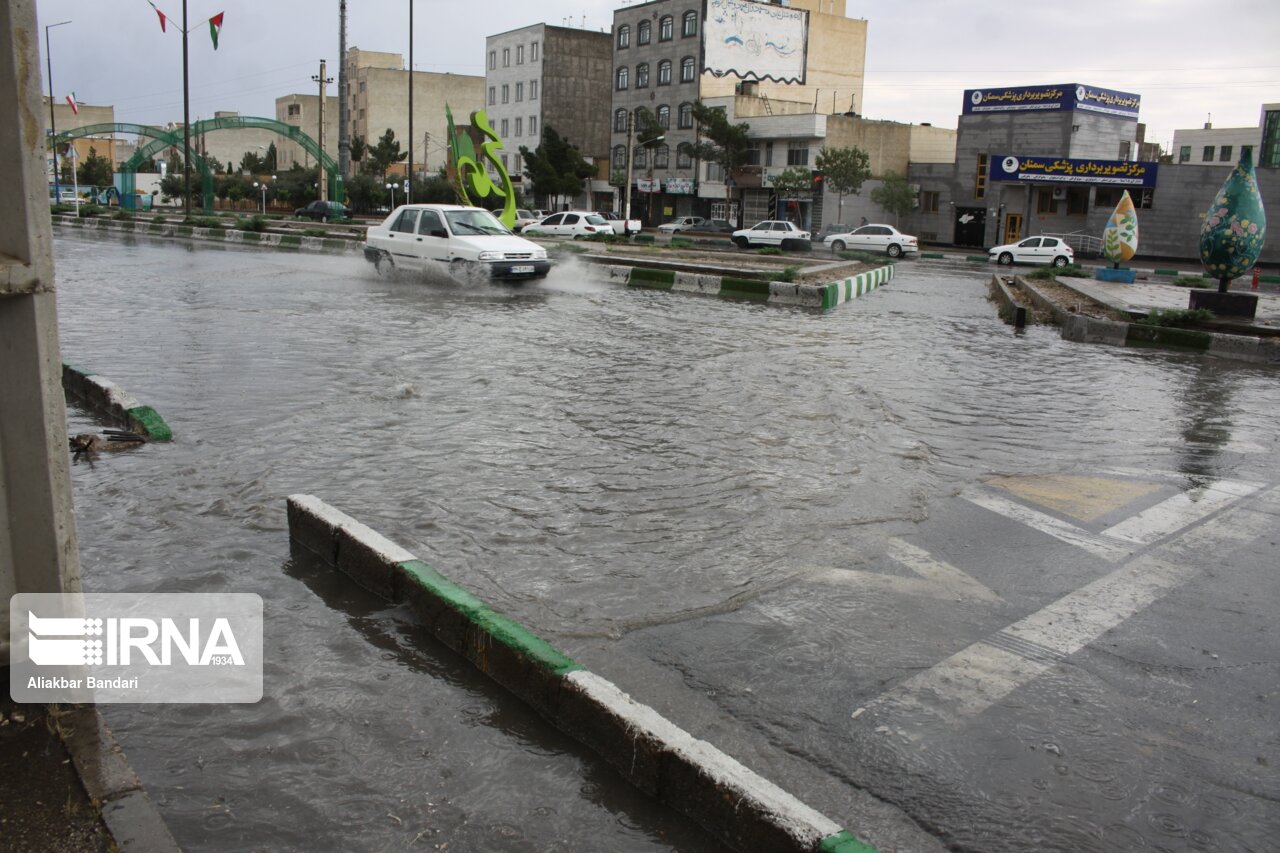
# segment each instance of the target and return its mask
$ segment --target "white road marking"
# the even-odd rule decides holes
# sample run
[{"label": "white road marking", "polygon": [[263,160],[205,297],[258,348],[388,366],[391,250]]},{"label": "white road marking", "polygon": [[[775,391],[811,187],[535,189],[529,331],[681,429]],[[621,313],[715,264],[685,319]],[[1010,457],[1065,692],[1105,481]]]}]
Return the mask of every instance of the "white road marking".
[{"label": "white road marking", "polygon": [[984,491],[976,490],[964,495],[972,503],[1019,522],[1112,562],[1118,562],[1131,554],[1133,549],[1130,543],[1095,534],[1064,521],[1006,498]]},{"label": "white road marking", "polygon": [[[1193,529],[1181,537],[1135,559],[999,632],[1015,642],[1005,644],[1012,648],[1029,643],[1064,656],[1072,654],[1202,572],[1198,565],[1174,560],[1196,558],[1202,563],[1206,551],[1218,553],[1275,530],[1276,521],[1269,511],[1235,507]],[[1055,665],[1046,657],[1031,659],[983,640],[964,648],[930,669],[907,679],[866,706],[878,715],[918,712],[952,725],[981,712]],[[1261,496],[1261,503],[1269,507],[1280,494],[1280,489],[1272,488]]]},{"label": "white road marking", "polygon": [[1260,485],[1222,479],[1210,485],[1177,494],[1103,531],[1104,535],[1140,544],[1150,544],[1183,528],[1257,491]]},{"label": "white road marking", "polygon": [[887,556],[914,573],[915,578],[877,572],[833,568],[819,569],[808,576],[811,581],[845,585],[852,585],[889,592],[896,594],[955,600],[974,599],[990,602],[1003,601],[998,595],[975,579],[953,566],[938,559],[925,550],[896,538],[890,538],[886,547]]}]

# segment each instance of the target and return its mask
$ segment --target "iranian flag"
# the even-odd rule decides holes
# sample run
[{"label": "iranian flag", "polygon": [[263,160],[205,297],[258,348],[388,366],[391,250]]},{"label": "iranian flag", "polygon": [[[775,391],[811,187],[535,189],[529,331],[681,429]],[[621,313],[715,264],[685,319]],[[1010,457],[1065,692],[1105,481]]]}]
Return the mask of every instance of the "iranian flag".
[{"label": "iranian flag", "polygon": [[65,97],[74,115],[78,115],[78,108],[75,97],[75,93],[73,92]]},{"label": "iranian flag", "polygon": [[219,34],[223,25],[224,13],[221,12],[209,19],[210,33],[215,51],[218,47]]},{"label": "iranian flag", "polygon": [[148,1],[158,16],[162,32],[167,32],[166,27],[166,17],[163,12],[158,9],[153,2]]}]

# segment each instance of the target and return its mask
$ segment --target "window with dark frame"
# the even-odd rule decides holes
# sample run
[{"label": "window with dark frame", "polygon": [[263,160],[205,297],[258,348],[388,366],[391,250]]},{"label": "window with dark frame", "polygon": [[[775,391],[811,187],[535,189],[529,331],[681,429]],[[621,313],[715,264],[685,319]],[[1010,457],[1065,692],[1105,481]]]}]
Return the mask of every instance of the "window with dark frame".
[{"label": "window with dark frame", "polygon": [[680,81],[683,83],[693,82],[695,78],[695,61],[693,57],[684,57],[681,62]]},{"label": "window with dark frame", "polygon": [[682,25],[682,37],[691,37],[697,35],[698,13],[695,11],[689,11],[683,14]]},{"label": "window with dark frame", "polygon": [[923,190],[921,194],[921,210],[925,213],[938,213],[940,204],[940,192]]},{"label": "window with dark frame", "polygon": [[1219,158],[1219,162],[1230,162],[1232,158],[1233,146],[1229,145],[1224,145],[1220,147]]},{"label": "window with dark frame", "polygon": [[662,129],[670,129],[670,107],[664,104],[658,107],[656,113],[658,124]]},{"label": "window with dark frame", "polygon": [[1203,147],[1202,156],[1202,162],[1211,162],[1214,160],[1215,146],[1211,145],[1207,145]]},{"label": "window with dark frame", "polygon": [[669,60],[663,60],[659,63],[658,70],[658,76],[657,85],[661,86],[670,85],[672,81],[672,62]]},{"label": "window with dark frame", "polygon": [[629,71],[627,66],[622,66],[617,69],[615,77],[615,88],[620,91],[628,89],[629,80]]},{"label": "window with dark frame", "polygon": [[641,20],[637,26],[637,43],[640,45],[646,45],[650,43],[651,24],[649,20]]},{"label": "window with dark frame", "polygon": [[1089,191],[1087,187],[1067,187],[1067,215],[1080,216],[1087,215],[1089,207],[1088,201]]},{"label": "window with dark frame", "polygon": [[977,166],[974,189],[974,195],[975,199],[984,199],[987,179],[988,159],[988,154],[977,154]]},{"label": "window with dark frame", "polygon": [[627,49],[630,44],[630,25],[620,25],[617,31],[617,49]]},{"label": "window with dark frame", "polygon": [[648,87],[649,67],[647,63],[641,63],[636,66],[636,77],[635,88],[639,89]]},{"label": "window with dark frame", "polygon": [[673,37],[673,24],[674,20],[671,15],[661,17],[659,24],[659,41],[670,41]]},{"label": "window with dark frame", "polygon": [[679,106],[678,115],[678,128],[683,129],[693,128],[693,121],[692,104],[688,103],[684,103]]},{"label": "window with dark frame", "polygon": [[654,158],[654,169],[665,169],[669,167],[669,147],[664,144],[659,146],[655,151]]}]

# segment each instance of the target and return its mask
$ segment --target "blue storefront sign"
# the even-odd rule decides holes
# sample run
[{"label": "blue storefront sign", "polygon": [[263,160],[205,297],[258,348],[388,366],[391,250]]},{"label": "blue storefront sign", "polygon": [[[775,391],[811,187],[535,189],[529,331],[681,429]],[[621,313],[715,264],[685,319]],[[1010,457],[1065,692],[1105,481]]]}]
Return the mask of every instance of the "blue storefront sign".
[{"label": "blue storefront sign", "polygon": [[974,89],[964,91],[963,113],[967,115],[1002,112],[1078,110],[1128,118],[1137,119],[1140,105],[1140,95],[1080,84],[1059,84],[991,89]]},{"label": "blue storefront sign", "polygon": [[1074,159],[1012,155],[993,155],[990,160],[992,165],[990,179],[996,181],[1097,185],[1155,188],[1158,166],[1157,162],[1140,162],[1092,159]]}]

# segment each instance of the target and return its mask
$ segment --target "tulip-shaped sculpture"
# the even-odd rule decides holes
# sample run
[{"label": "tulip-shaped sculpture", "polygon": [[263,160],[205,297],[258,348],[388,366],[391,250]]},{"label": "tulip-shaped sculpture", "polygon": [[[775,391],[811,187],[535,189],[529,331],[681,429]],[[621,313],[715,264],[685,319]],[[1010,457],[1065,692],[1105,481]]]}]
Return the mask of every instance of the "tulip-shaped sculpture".
[{"label": "tulip-shaped sculpture", "polygon": [[1105,281],[1132,283],[1137,275],[1131,270],[1124,270],[1120,268],[1121,263],[1129,261],[1135,256],[1138,244],[1138,222],[1135,207],[1129,193],[1125,191],[1109,219],[1103,233],[1102,246],[1103,255],[1114,264],[1112,269],[1099,268],[1096,272],[1096,278]]},{"label": "tulip-shaped sculpture", "polygon": [[1249,147],[1245,147],[1238,163],[1222,186],[1206,214],[1200,237],[1200,253],[1203,266],[1208,276],[1219,281],[1218,293],[1227,293],[1231,279],[1245,274],[1255,263],[1263,247],[1266,228],[1265,214]]}]

